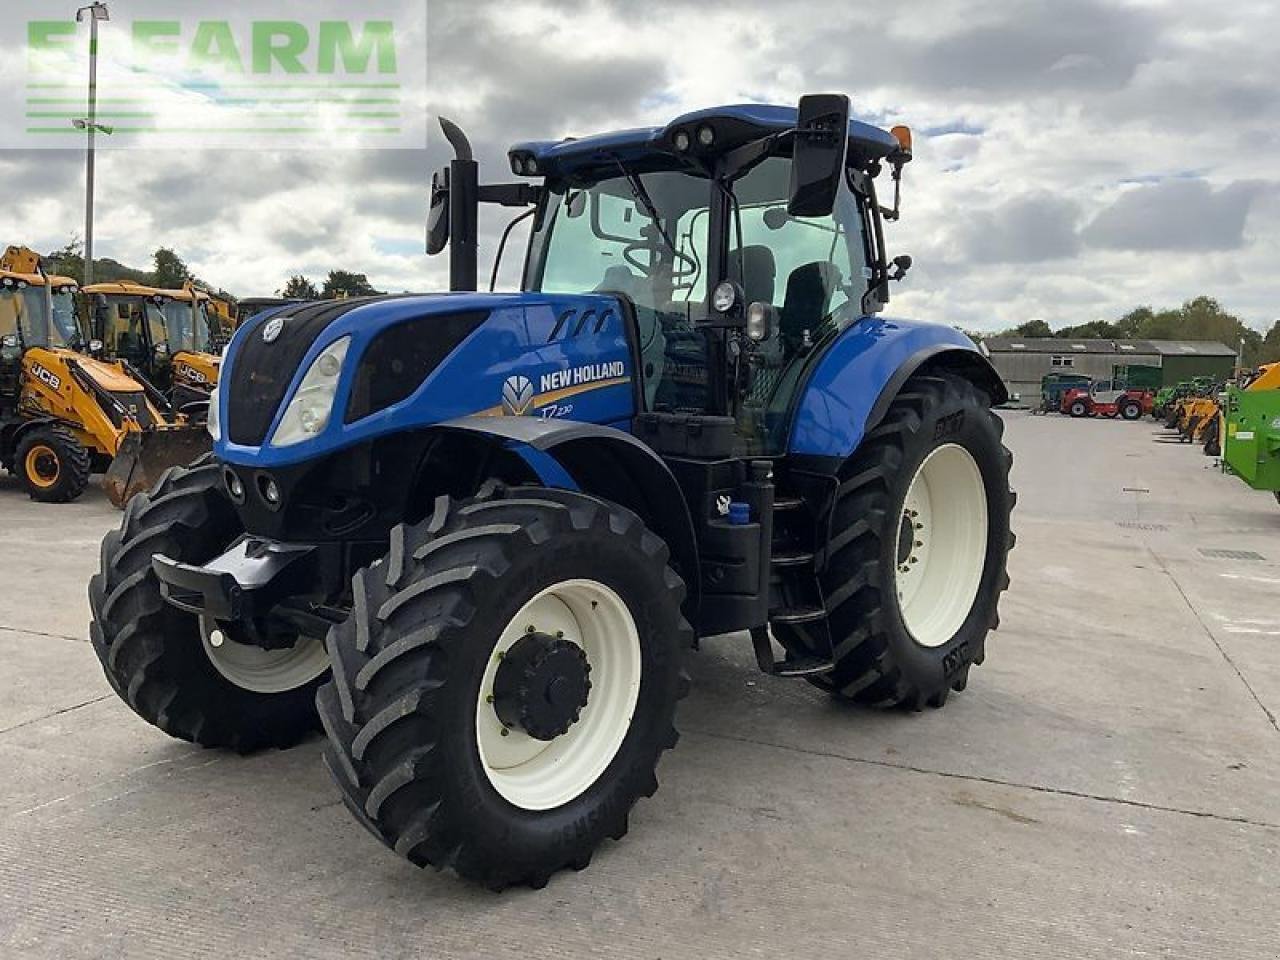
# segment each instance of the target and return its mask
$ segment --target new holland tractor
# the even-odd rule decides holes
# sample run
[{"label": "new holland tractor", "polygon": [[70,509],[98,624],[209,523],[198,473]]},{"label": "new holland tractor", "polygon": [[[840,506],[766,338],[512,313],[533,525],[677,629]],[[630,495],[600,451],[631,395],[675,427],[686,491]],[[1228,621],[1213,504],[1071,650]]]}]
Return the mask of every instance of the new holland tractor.
[{"label": "new holland tractor", "polygon": [[99,361],[78,351],[84,345],[74,314],[75,281],[43,273],[38,255],[24,247],[9,247],[0,261],[0,465],[18,477],[34,500],[65,503],[81,496],[94,471],[106,471],[104,483],[110,499],[120,507],[138,490],[150,488],[168,467],[191,462],[210,448],[206,432],[171,414],[164,399],[144,380],[134,377],[124,364]]},{"label": "new holland tractor", "polygon": [[[1007,399],[1000,378],[971,341],[950,327],[883,316],[891,285],[910,265],[887,254],[882,224],[898,217],[897,185],[912,148],[907,128],[886,132],[850,118],[847,97],[816,94],[795,107],[730,105],[683,115],[665,126],[514,146],[508,158],[519,183],[480,185],[467,138],[442,120],[457,158],[434,179],[428,251],[450,253],[451,292],[286,306],[242,324],[229,347],[209,423],[215,452],[137,499],[103,545],[101,570],[90,583],[93,645],[114,688],[139,715],[177,738],[241,751],[291,745],[321,726],[329,738],[324,759],[352,815],[386,846],[419,866],[447,867],[490,888],[544,884],[556,870],[585,867],[602,840],[624,836],[633,804],[656,791],[659,755],[676,744],[675,709],[690,687],[682,663],[699,636],[748,635],[763,673],[806,681],[846,701],[912,710],[942,706],[982,661],[1008,575],[1011,458],[991,406]],[[478,203],[525,207],[533,222],[521,293],[476,293]],[[889,175],[894,206],[881,206],[875,181]]]},{"label": "new holland tractor", "polygon": [[217,384],[221,359],[217,352],[222,327],[210,312],[211,296],[188,283],[183,288],[171,290],[153,288],[127,281],[97,283],[84,289],[93,339],[101,344],[106,357],[123,361],[163,392],[176,410],[201,419],[205,414],[211,390]]}]

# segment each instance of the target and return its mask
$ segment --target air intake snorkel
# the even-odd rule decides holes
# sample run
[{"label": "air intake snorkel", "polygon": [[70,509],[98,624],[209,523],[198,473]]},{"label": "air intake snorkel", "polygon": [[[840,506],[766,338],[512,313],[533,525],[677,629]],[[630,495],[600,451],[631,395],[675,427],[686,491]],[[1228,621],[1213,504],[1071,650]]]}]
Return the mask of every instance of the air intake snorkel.
[{"label": "air intake snorkel", "polygon": [[450,120],[440,116],[441,127],[455,154],[449,166],[448,191],[448,224],[450,255],[450,290],[456,292],[477,290],[478,216],[478,163],[474,160],[471,146],[464,132]]}]

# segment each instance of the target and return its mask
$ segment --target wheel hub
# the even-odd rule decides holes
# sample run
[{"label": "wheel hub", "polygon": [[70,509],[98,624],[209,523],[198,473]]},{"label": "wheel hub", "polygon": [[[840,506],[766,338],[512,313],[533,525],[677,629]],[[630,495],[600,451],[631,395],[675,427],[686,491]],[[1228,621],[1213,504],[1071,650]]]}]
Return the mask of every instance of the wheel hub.
[{"label": "wheel hub", "polygon": [[536,740],[549,741],[566,733],[579,718],[588,701],[591,684],[589,677],[591,668],[583,649],[568,639],[531,629],[504,653],[494,679],[493,705],[499,719],[506,728],[518,727]]}]

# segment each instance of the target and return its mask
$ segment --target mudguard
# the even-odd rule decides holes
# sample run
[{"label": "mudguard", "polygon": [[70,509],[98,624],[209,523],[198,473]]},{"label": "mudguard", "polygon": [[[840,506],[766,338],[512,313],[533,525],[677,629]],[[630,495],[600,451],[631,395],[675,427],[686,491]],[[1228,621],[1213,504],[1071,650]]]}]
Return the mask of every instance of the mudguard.
[{"label": "mudguard", "polygon": [[958,330],[939,324],[891,318],[864,317],[844,330],[822,355],[811,370],[796,403],[788,449],[789,454],[842,461],[853,453],[868,431],[882,419],[892,401],[912,374],[924,370],[948,370],[970,379],[991,396],[993,404],[1005,402],[1009,397],[998,374],[970,339]]},{"label": "mudguard", "polygon": [[683,577],[687,590],[685,610],[696,611],[701,596],[697,545],[692,521],[682,490],[667,465],[647,445],[620,429],[583,422],[525,417],[497,417],[469,416],[446,421],[439,428],[486,436],[520,456],[545,485],[590,494],[631,509],[643,518],[647,526],[669,545],[672,565]]}]

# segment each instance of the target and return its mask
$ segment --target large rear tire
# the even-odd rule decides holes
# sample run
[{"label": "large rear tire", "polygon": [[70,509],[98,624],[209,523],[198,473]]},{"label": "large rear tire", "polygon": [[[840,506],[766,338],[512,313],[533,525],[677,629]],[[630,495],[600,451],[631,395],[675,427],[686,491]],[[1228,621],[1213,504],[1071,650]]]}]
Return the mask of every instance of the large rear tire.
[{"label": "large rear tire", "polygon": [[72,431],[66,427],[56,424],[32,430],[21,439],[16,452],[14,468],[31,498],[39,502],[65,503],[77,500],[88,486],[91,466],[89,452]]},{"label": "large rear tire", "polygon": [[457,504],[441,497],[430,519],[394,530],[389,556],[355,575],[353,612],[328,638],[334,676],[316,698],[330,742],[324,758],[351,811],[381,842],[419,866],[447,867],[494,890],[521,883],[540,888],[560,868],[585,868],[599,842],[624,835],[633,803],[657,790],[655,769],[661,753],[675,744],[674,711],[689,686],[680,661],[693,636],[681,613],[685,585],[668,565],[668,547],[630,511],[582,495],[542,489],[516,489]]},{"label": "large rear tire", "polygon": [[[831,520],[832,535],[820,576],[835,653],[835,669],[810,681],[845,699],[876,706],[941,707],[951,690],[964,689],[971,664],[983,662],[987,633],[999,625],[998,600],[1009,583],[1005,560],[1015,541],[1009,521],[1016,498],[1008,485],[1012,456],[1002,443],[1003,422],[990,410],[989,399],[965,379],[944,375],[912,377],[885,417],[843,466]],[[817,639],[803,634],[803,628],[780,627],[774,632],[787,648],[814,652]]]},{"label": "large rear tire", "polygon": [[322,641],[301,637],[293,647],[271,651],[226,639],[216,647],[196,616],[177,609],[164,600],[150,560],[157,553],[188,564],[203,564],[220,555],[244,531],[222,486],[220,467],[209,456],[189,468],[170,468],[151,493],[132,498],[119,529],[108,534],[102,543],[100,572],[92,578],[89,591],[93,619],[90,625],[91,641],[112,687],[138,715],[174,737],[207,746],[247,752],[270,746],[289,747],[319,728],[313,696],[329,669]]}]

